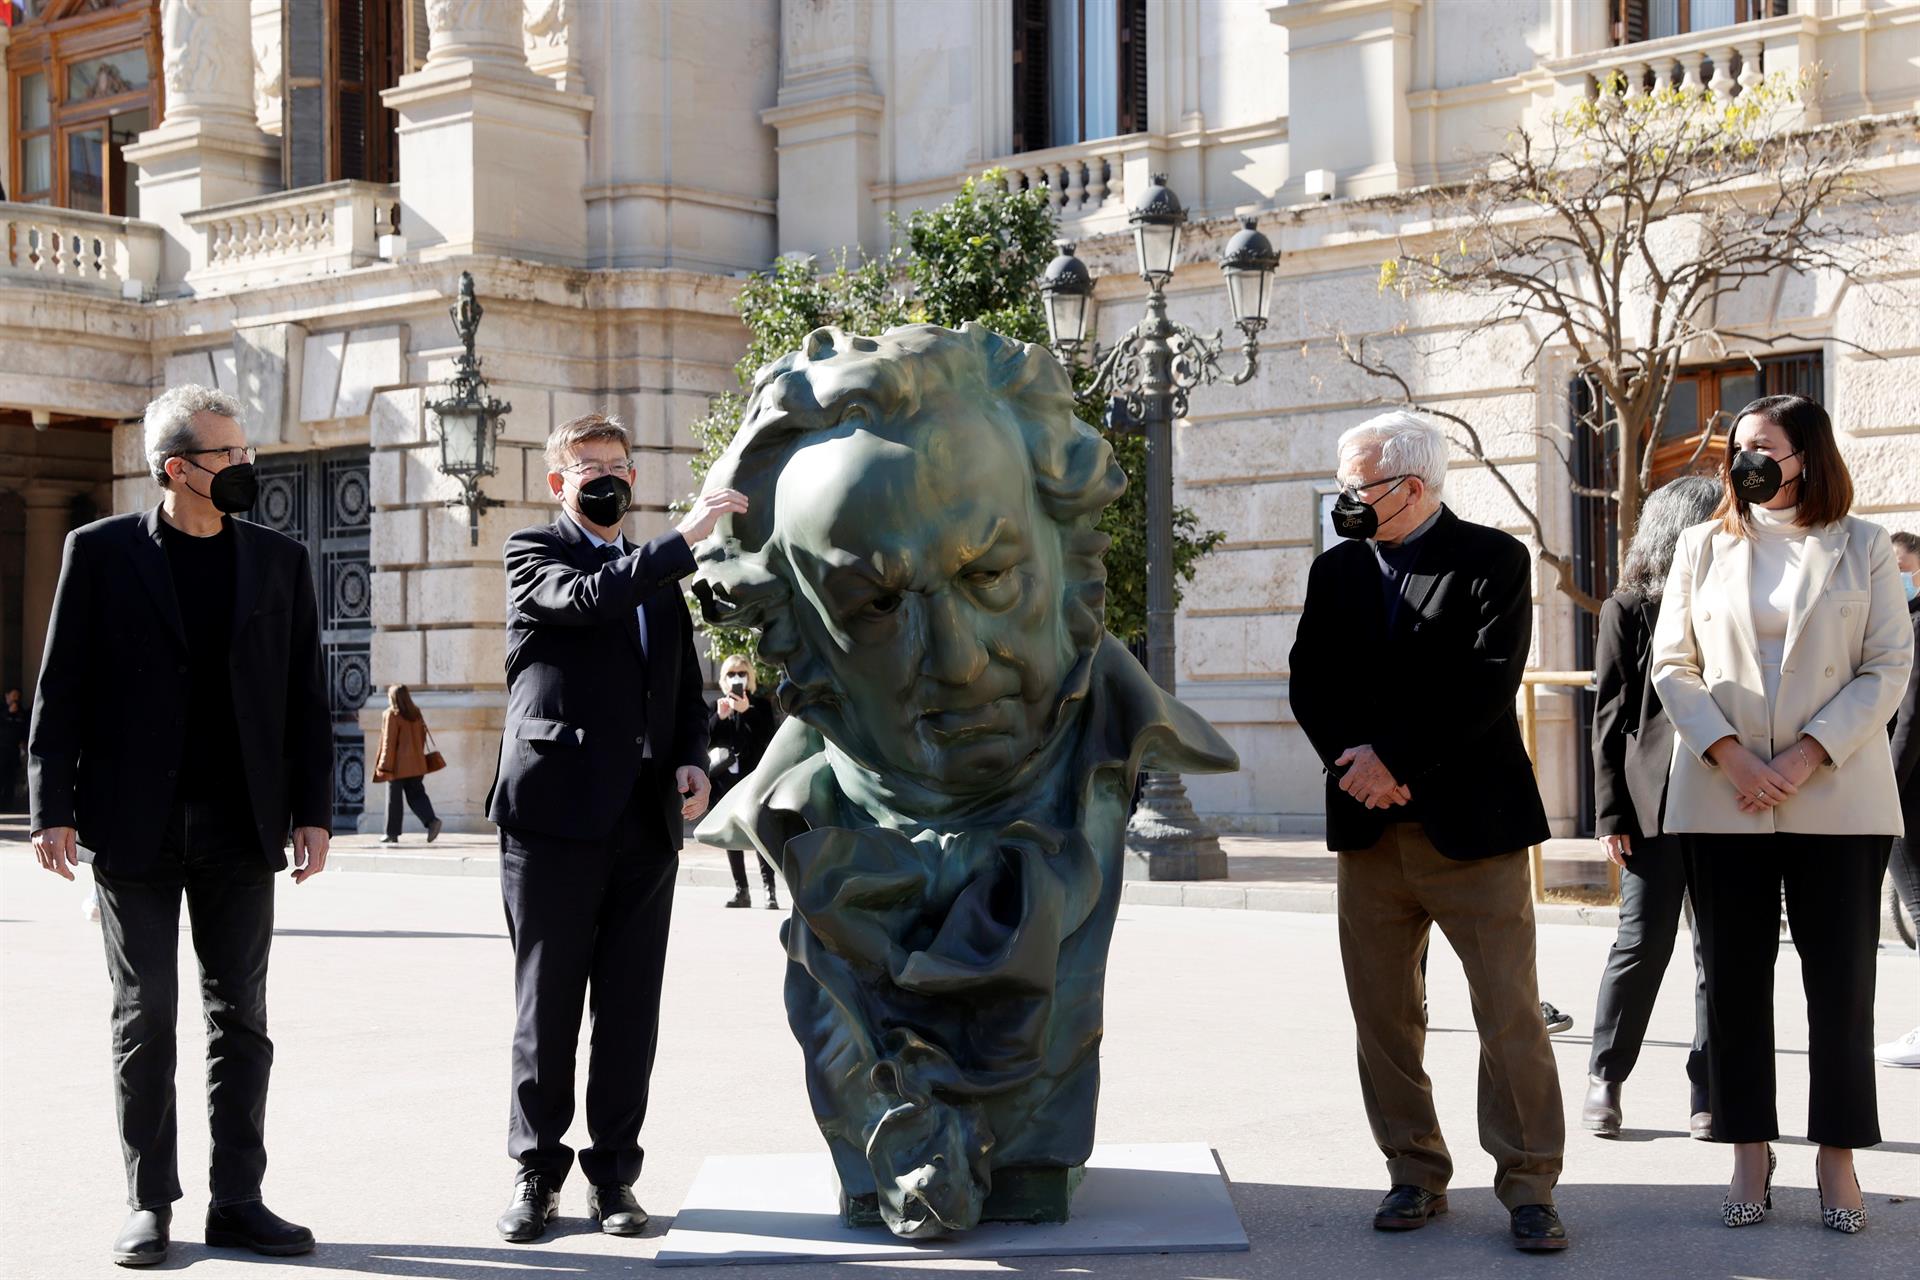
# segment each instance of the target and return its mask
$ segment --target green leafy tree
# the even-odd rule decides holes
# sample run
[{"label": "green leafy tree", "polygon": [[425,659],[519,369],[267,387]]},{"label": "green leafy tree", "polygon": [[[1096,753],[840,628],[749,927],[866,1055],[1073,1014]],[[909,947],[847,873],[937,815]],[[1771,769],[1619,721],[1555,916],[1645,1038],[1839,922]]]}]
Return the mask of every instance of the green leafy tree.
[{"label": "green leafy tree", "polygon": [[[831,270],[820,272],[812,260],[786,259],[748,280],[735,303],[750,333],[748,350],[735,367],[741,391],[724,393],[692,428],[702,450],[693,463],[696,481],[701,481],[737,433],[754,374],[764,365],[797,348],[812,329],[832,324],[854,332],[877,333],[900,323],[925,322],[956,328],[969,320],[1021,341],[1044,343],[1048,332],[1035,286],[1052,255],[1057,226],[1044,191],[1010,192],[999,170],[967,181],[952,201],[893,220],[897,248],[884,259],[836,260]],[[1137,434],[1105,432],[1128,479],[1127,491],[1102,515],[1101,528],[1114,540],[1106,558],[1108,574],[1107,628],[1125,644],[1141,642],[1146,634],[1145,441]],[[1193,578],[1199,561],[1225,538],[1221,531],[1202,531],[1192,510],[1182,507],[1174,512],[1176,593]],[[714,659],[752,652],[752,635],[746,631],[704,625]],[[1104,431],[1105,398],[1094,397],[1077,410],[1084,421]],[[1088,389],[1093,371],[1082,366],[1071,371],[1077,390]],[[909,290],[903,294],[896,283],[903,274]]]}]

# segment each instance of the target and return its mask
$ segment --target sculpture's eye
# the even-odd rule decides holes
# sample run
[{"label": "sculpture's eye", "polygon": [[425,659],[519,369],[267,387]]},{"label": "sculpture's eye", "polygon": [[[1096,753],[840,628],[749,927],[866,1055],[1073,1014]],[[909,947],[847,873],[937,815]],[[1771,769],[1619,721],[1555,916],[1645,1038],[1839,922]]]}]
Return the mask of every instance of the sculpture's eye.
[{"label": "sculpture's eye", "polygon": [[969,587],[977,589],[988,589],[1000,583],[1007,576],[1008,570],[974,569],[965,574],[965,580]]},{"label": "sculpture's eye", "polygon": [[902,602],[902,596],[897,593],[889,593],[875,597],[864,606],[861,612],[870,617],[884,617],[896,613]]}]

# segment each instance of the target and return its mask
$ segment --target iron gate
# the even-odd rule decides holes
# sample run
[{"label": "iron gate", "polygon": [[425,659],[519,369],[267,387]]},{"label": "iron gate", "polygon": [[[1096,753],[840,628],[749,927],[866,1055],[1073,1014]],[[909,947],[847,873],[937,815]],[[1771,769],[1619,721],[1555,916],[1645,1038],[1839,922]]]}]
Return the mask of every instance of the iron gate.
[{"label": "iron gate", "polygon": [[371,605],[369,453],[362,447],[321,452],[264,456],[259,461],[260,494],[247,518],[301,541],[308,549],[317,593],[323,663],[333,724],[334,830],[352,832],[364,807],[366,775],[365,746],[357,715],[370,694]]}]

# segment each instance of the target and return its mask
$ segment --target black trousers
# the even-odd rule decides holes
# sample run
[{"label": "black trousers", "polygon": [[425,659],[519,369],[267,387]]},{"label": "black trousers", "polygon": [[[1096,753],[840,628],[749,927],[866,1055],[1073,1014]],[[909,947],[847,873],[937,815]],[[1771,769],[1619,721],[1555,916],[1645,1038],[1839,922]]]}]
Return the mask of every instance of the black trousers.
[{"label": "black trousers", "polygon": [[1708,999],[1713,1137],[1720,1142],[1767,1142],[1780,1136],[1775,1101],[1773,970],[1779,947],[1779,907],[1783,884],[1787,916],[1801,964],[1808,1011],[1810,1095],[1806,1137],[1815,1144],[1846,1148],[1871,1147],[1880,1141],[1872,1048],[1880,887],[1888,859],[1890,836],[1772,834],[1683,836],[1688,881],[1705,960]]},{"label": "black trousers", "polygon": [[435,820],[435,813],[421,776],[391,780],[388,784],[385,834],[391,838],[397,838],[401,832],[404,819],[402,804],[403,796],[406,804],[424,826],[430,826]]},{"label": "black trousers", "polygon": [[592,1185],[631,1184],[638,1179],[644,1155],[638,1140],[647,1105],[678,856],[663,825],[653,766],[648,766],[615,827],[603,840],[572,840],[501,828],[502,890],[515,959],[516,1021],[512,1048],[509,1156],[560,1184],[571,1169],[574,1152],[563,1140],[574,1118],[576,1053],[584,1002],[591,1011],[591,1037],[585,1102],[590,1145],[579,1152],[580,1171]]},{"label": "black trousers", "polygon": [[[733,880],[738,890],[743,893],[747,891],[746,852],[741,850],[728,850],[727,855]],[[772,867],[764,860],[755,855],[754,860],[759,866],[761,880],[768,895],[773,896],[776,890],[775,876]]]},{"label": "black trousers", "polygon": [[264,1121],[273,1050],[267,1031],[266,984],[274,915],[273,871],[262,860],[250,815],[225,806],[188,804],[176,809],[163,840],[160,866],[136,878],[95,872],[108,971],[113,993],[111,1026],[117,1114],[132,1208],[167,1206],[183,1195],[178,1175],[175,1091],[179,910],[184,893],[201,977],[201,997],[208,1037],[207,1099],[211,1137],[210,1190],[213,1207],[259,1200],[266,1163]]},{"label": "black trousers", "polygon": [[[1635,1066],[1642,1047],[1651,1012],[1674,948],[1686,887],[1685,859],[1677,835],[1635,841],[1622,876],[1618,931],[1607,960],[1598,992],[1589,1075],[1612,1083],[1626,1080]],[[1700,931],[1692,934],[1695,981],[1695,1027],[1686,1069],[1698,1103],[1702,1103],[1709,1086],[1707,1063],[1709,1017]]]}]

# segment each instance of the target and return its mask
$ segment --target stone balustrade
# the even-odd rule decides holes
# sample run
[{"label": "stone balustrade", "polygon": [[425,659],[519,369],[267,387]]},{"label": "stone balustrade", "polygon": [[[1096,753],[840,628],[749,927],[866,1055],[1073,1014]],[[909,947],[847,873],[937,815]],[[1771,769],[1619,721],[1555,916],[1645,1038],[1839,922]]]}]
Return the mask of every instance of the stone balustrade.
[{"label": "stone balustrade", "polygon": [[1113,215],[1123,216],[1126,209],[1124,163],[1129,149],[1139,150],[1137,139],[1120,137],[1024,153],[994,162],[1005,172],[1010,189],[1047,191],[1051,206],[1067,230],[1077,222]]},{"label": "stone balustrade", "polygon": [[22,281],[46,282],[123,296],[130,284],[142,292],[152,290],[160,267],[162,229],[148,222],[43,205],[0,202],[0,230],[8,250],[0,274],[7,282]]},{"label": "stone balustrade", "polygon": [[197,291],[214,291],[255,287],[283,280],[335,274],[378,261],[380,236],[399,233],[400,201],[398,186],[348,180],[238,201],[203,209],[185,216],[186,223],[203,238],[187,278]]},{"label": "stone balustrade", "polygon": [[1728,104],[1758,84],[1771,71],[1798,73],[1813,62],[1812,34],[1806,17],[1794,15],[1714,28],[1604,49],[1595,53],[1545,62],[1542,68],[1554,83],[1553,99],[1556,105],[1609,92],[1635,98],[1678,90],[1707,95]]}]

